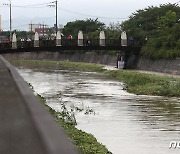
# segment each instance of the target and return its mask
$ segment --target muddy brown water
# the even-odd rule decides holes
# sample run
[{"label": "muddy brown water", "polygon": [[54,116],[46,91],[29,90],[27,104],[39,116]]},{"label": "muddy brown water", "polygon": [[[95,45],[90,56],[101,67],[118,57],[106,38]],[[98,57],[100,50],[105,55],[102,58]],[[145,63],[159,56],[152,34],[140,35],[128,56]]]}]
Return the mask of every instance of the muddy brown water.
[{"label": "muddy brown water", "polygon": [[[61,111],[61,102],[64,102],[69,109],[77,107],[84,110],[81,112],[75,112],[75,116],[77,121],[77,128],[94,135],[100,143],[104,144],[112,153],[117,154],[180,154],[180,148],[169,148],[170,141],[175,141],[178,143],[180,140],[180,98],[169,98],[161,97],[136,95],[128,93],[123,90],[123,83],[108,79],[104,75],[93,72],[84,72],[65,70],[57,70],[42,68],[32,68],[18,67],[17,70],[25,80],[33,85],[35,91],[46,98],[48,105],[58,111]],[[88,110],[93,112],[84,113]]]}]

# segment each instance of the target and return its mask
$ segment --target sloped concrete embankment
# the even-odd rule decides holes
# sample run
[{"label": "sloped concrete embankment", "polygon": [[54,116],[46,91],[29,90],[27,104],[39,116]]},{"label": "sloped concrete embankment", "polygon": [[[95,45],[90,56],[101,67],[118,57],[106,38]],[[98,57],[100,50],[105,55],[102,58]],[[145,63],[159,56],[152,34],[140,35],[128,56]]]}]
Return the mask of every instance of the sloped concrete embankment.
[{"label": "sloped concrete embankment", "polygon": [[117,56],[115,55],[107,55],[99,54],[95,52],[87,52],[83,54],[76,53],[74,54],[66,54],[58,52],[23,52],[25,53],[3,54],[3,57],[7,59],[8,60],[63,60],[75,62],[83,62],[94,63],[107,65],[111,65],[116,66]]},{"label": "sloped concrete embankment", "polygon": [[[76,62],[84,62],[100,64],[116,66],[117,62],[117,56],[115,55],[108,55],[102,54],[95,52],[87,52],[83,54],[77,53],[71,54],[67,54],[59,52],[23,52],[25,53],[3,54],[3,56],[8,60],[62,60]],[[177,58],[173,60],[169,60],[163,59],[154,60],[144,57],[140,57],[137,55],[130,54],[126,59],[126,68],[135,69],[158,72],[180,75],[180,58]]]}]

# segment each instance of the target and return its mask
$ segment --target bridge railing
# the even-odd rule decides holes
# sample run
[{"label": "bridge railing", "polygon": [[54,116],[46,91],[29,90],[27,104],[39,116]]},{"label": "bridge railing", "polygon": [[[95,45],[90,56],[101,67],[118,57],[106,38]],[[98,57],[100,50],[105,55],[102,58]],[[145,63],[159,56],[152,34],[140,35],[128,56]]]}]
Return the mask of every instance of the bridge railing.
[{"label": "bridge railing", "polygon": [[56,40],[41,40],[40,39],[39,44],[40,47],[51,46],[56,46]]},{"label": "bridge railing", "polygon": [[[120,47],[121,45],[121,40],[119,39],[105,39],[105,44],[102,46],[113,47]],[[96,46],[94,47],[100,46],[100,40],[98,39],[84,39],[81,41],[84,43],[80,45],[82,46]],[[68,47],[66,46],[73,47],[77,47],[78,45],[78,40],[76,39],[62,39],[61,42],[61,46],[63,46]],[[33,48],[34,46],[34,41],[22,41],[18,40],[17,43],[17,48]],[[39,47],[55,47],[56,45],[56,40],[39,40]],[[12,43],[10,42],[8,43],[0,43],[0,50],[12,49]],[[133,42],[128,40],[127,42],[127,46],[135,47],[139,47],[143,45],[142,44],[141,42],[133,41]]]},{"label": "bridge railing", "polygon": [[61,40],[62,46],[77,46],[78,44],[78,40],[76,39],[63,39]]},{"label": "bridge railing", "polygon": [[0,49],[11,49],[12,47],[11,43],[7,43],[3,42],[4,43],[0,43]]},{"label": "bridge railing", "polygon": [[33,41],[17,41],[17,48],[22,48],[33,47]]},{"label": "bridge railing", "polygon": [[117,46],[121,46],[121,40],[119,39],[107,39],[105,43],[106,43],[106,46],[112,46],[110,45]]}]

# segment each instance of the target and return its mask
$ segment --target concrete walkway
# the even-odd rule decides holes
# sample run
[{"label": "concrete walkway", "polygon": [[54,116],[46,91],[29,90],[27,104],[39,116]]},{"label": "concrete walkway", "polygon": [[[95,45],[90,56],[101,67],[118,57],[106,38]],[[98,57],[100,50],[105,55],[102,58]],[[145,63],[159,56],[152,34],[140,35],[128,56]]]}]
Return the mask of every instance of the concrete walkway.
[{"label": "concrete walkway", "polygon": [[138,70],[133,70],[140,73],[152,74],[156,75],[165,76],[176,78],[180,78],[180,75],[172,74],[165,73],[155,72],[150,71]]},{"label": "concrete walkway", "polygon": [[[141,73],[152,74],[156,75],[165,76],[177,78],[180,78],[180,75],[172,74],[163,73],[157,72],[148,71],[142,70],[127,70],[129,71],[133,71]],[[115,66],[107,65],[100,65],[103,66],[104,69],[109,70],[121,70],[123,69],[119,69]]]},{"label": "concrete walkway", "polygon": [[46,110],[45,108],[34,95],[28,86],[13,67],[3,58],[0,55],[0,154],[76,154],[78,153],[65,134],[62,128],[60,128]]}]

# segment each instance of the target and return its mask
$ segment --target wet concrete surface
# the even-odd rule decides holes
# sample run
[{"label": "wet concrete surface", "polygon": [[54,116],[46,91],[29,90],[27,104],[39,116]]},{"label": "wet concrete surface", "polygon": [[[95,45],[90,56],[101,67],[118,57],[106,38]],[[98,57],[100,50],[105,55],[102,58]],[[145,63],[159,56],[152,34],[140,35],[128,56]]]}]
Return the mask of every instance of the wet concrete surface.
[{"label": "wet concrete surface", "polygon": [[[152,74],[156,75],[165,76],[176,78],[180,78],[180,75],[176,74],[178,72],[175,71],[171,73],[173,74],[168,73],[156,72],[152,71],[140,70],[139,70],[134,69],[130,71],[133,71],[141,73]],[[112,70],[122,70],[117,68],[117,67],[110,65],[101,65],[105,68],[103,69]]]}]

